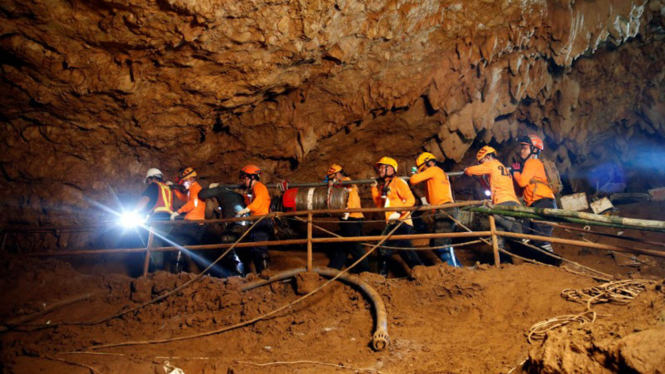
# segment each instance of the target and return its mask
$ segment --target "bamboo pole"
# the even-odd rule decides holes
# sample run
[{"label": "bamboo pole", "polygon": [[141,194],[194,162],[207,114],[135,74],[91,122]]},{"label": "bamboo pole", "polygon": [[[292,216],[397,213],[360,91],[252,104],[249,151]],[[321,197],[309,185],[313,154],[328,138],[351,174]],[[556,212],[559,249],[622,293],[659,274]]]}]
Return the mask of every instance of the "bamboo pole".
[{"label": "bamboo pole", "polygon": [[143,277],[147,276],[149,268],[150,261],[151,255],[151,249],[153,244],[154,238],[154,233],[151,227],[145,256],[143,272]]},{"label": "bamboo pole", "polygon": [[665,221],[648,220],[619,217],[607,216],[595,214],[547,208],[535,208],[519,206],[502,206],[500,209],[528,213],[533,213],[545,216],[556,217],[564,217],[585,219],[591,221],[615,224],[644,228],[660,230],[665,230]]},{"label": "bamboo pole", "polygon": [[604,244],[589,242],[566,239],[562,239],[554,237],[547,237],[535,235],[524,234],[520,234],[509,232],[498,231],[497,234],[501,236],[522,239],[529,239],[537,241],[547,241],[553,243],[566,244],[575,246],[586,247],[618,252],[633,253],[665,258],[665,251],[661,251],[648,249],[634,248],[627,248]]},{"label": "bamboo pole", "polygon": [[500,259],[498,245],[498,239],[496,234],[496,230],[495,219],[493,215],[489,215],[490,232],[491,232],[492,245],[494,257],[495,267],[500,268]]},{"label": "bamboo pole", "polygon": [[312,271],[312,260],[313,256],[312,249],[312,226],[313,220],[312,213],[309,213],[307,217],[308,221],[307,222],[307,272]]}]

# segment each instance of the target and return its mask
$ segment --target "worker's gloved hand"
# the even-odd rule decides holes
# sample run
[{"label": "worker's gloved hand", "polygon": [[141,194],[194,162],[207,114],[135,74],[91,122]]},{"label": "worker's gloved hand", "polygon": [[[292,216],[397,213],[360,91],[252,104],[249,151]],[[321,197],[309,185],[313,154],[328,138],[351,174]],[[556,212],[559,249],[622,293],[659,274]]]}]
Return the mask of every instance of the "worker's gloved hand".
[{"label": "worker's gloved hand", "polygon": [[237,213],[237,216],[242,216],[246,214],[249,214],[250,213],[250,209],[249,208],[245,208],[241,210]]},{"label": "worker's gloved hand", "polygon": [[390,200],[387,198],[385,198],[384,208],[385,207],[390,207]]},{"label": "worker's gloved hand", "polygon": [[429,202],[428,202],[426,197],[421,197],[421,204],[424,205],[430,205]]},{"label": "worker's gloved hand", "polygon": [[168,186],[173,186],[173,182],[169,181],[168,181],[164,183]]},{"label": "worker's gloved hand", "polygon": [[511,172],[513,173],[520,172],[521,174],[522,169],[522,165],[518,162],[511,164]]},{"label": "worker's gloved hand", "polygon": [[388,221],[394,221],[398,220],[401,216],[401,214],[397,212],[394,212],[388,217]]},{"label": "worker's gloved hand", "polygon": [[287,180],[283,180],[283,181],[277,183],[277,187],[281,192],[285,192],[289,187],[288,181]]},{"label": "worker's gloved hand", "polygon": [[344,220],[348,220],[348,219],[350,215],[350,213],[344,213],[341,219]]},{"label": "worker's gloved hand", "polygon": [[175,220],[175,218],[179,216],[179,213],[177,212],[173,212],[170,216],[170,220],[173,220],[171,221]]},{"label": "worker's gloved hand", "polygon": [[217,188],[219,185],[219,183],[212,183],[207,187],[210,188]]},{"label": "worker's gloved hand", "polygon": [[377,188],[378,186],[378,182],[379,181],[375,180],[369,185],[373,188]]}]

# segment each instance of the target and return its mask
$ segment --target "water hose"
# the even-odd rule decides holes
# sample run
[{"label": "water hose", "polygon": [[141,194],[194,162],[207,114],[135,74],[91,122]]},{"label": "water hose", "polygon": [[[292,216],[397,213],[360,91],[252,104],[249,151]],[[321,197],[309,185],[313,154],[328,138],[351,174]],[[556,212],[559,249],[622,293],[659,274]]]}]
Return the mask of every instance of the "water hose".
[{"label": "water hose", "polygon": [[[372,338],[372,347],[377,351],[381,351],[387,348],[390,344],[390,339],[387,330],[387,314],[385,306],[379,293],[362,280],[353,278],[347,274],[343,274],[337,278],[348,284],[355,286],[361,290],[368,296],[374,307],[376,315],[376,322],[375,331]],[[298,274],[307,272],[306,268],[299,268],[281,272],[272,276],[268,279],[262,279],[247,283],[241,286],[240,291],[246,291],[260,287],[279,281],[296,277]],[[333,278],[339,275],[339,271],[334,269],[317,267],[312,269],[312,272],[316,273],[324,277]]]}]

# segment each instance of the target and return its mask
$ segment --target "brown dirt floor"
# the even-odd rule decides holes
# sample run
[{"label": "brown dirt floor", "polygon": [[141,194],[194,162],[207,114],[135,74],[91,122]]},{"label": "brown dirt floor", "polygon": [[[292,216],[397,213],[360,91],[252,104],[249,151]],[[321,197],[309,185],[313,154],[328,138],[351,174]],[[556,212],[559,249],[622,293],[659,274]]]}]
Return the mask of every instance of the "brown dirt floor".
[{"label": "brown dirt floor", "polygon": [[[238,278],[222,279],[207,277],[176,295],[131,314],[94,326],[60,326],[32,331],[28,326],[0,334],[0,362],[4,373],[91,373],[90,369],[51,359],[56,358],[87,365],[100,373],[167,373],[165,361],[187,373],[344,373],[352,370],[309,363],[256,366],[244,362],[265,363],[308,360],[383,373],[502,373],[515,372],[552,373],[664,373],[665,362],[665,292],[662,281],[665,271],[663,261],[639,256],[638,262],[608,253],[554,245],[556,251],[573,260],[622,278],[655,279],[656,283],[627,306],[604,304],[593,306],[600,316],[595,323],[583,326],[575,324],[550,332],[545,340],[529,345],[525,335],[533,324],[552,317],[583,312],[584,306],[561,298],[563,288],[579,289],[599,284],[592,279],[557,268],[527,264],[509,265],[499,269],[486,265],[456,269],[443,265],[416,268],[409,277],[385,279],[369,272],[360,276],[380,293],[386,305],[391,346],[383,352],[374,352],[370,346],[374,323],[371,305],[363,294],[349,286],[336,282],[293,308],[255,324],[213,336],[174,343],[122,347],[99,350],[113,355],[94,355],[66,353],[101,344],[180,336],[217,329],[256,317],[299,298],[291,281],[240,293],[237,286],[247,280]],[[93,321],[109,316],[162,294],[194,276],[186,273],[176,275],[159,272],[137,280],[121,274],[82,273],[66,262],[1,255],[0,260],[2,302],[0,306],[0,320],[7,320],[39,311],[43,303],[49,303],[86,292],[98,292],[90,299],[65,306],[30,322],[52,324],[64,321]],[[662,219],[663,204],[637,204],[621,207],[621,216]],[[274,263],[281,269],[303,265],[304,259],[289,252],[275,252]],[[648,248],[655,247],[586,234],[586,238],[598,242]],[[665,241],[662,234],[626,232],[622,235]],[[472,248],[459,252],[466,265],[472,265]],[[580,234],[558,229],[554,235],[578,239]],[[314,263],[324,266],[326,257],[318,254]],[[619,229],[593,229],[617,234]],[[523,368],[518,366],[529,357]]]}]

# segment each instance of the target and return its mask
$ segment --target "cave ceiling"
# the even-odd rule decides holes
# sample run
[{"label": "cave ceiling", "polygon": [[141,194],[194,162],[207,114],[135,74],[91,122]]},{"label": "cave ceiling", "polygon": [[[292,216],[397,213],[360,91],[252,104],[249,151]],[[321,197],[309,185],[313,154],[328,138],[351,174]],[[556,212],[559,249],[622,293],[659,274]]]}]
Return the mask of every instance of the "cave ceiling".
[{"label": "cave ceiling", "polygon": [[70,219],[90,206],[87,201],[109,202],[111,189],[121,194],[139,193],[147,167],[160,167],[169,177],[188,165],[199,169],[205,181],[235,182],[238,169],[251,160],[263,167],[267,179],[318,180],[331,162],[340,162],[354,177],[370,176],[372,162],[384,155],[394,156],[405,167],[424,149],[461,164],[471,159],[479,144],[505,145],[525,130],[545,136],[549,157],[555,158],[564,173],[591,157],[615,156],[637,136],[662,144],[665,137],[665,111],[663,22],[665,4],[660,1],[629,0],[563,1],[305,0],[294,1],[132,0],[1,0],[0,5],[0,64],[0,122],[3,128],[0,183],[5,193],[1,218],[5,221]]}]

